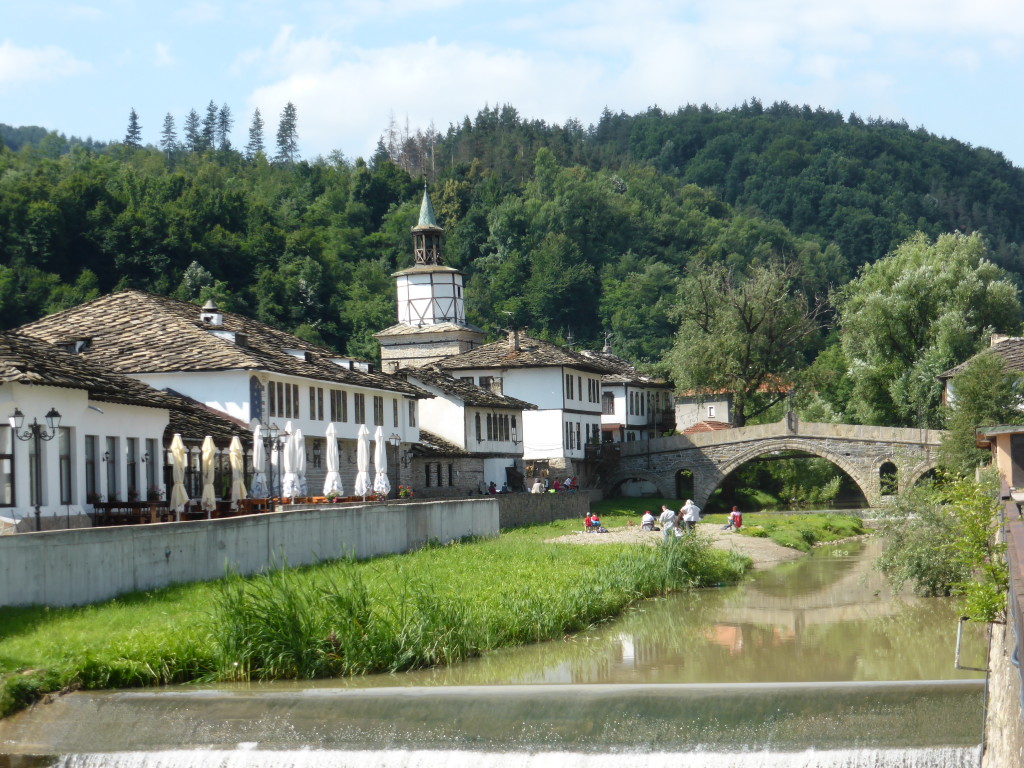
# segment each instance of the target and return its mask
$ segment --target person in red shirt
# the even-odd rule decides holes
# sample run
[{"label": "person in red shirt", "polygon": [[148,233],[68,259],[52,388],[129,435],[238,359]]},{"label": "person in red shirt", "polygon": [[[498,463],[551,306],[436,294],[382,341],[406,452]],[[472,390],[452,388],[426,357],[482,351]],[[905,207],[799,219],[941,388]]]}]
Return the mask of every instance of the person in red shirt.
[{"label": "person in red shirt", "polygon": [[739,530],[742,526],[742,513],[739,511],[737,506],[733,506],[728,518],[728,523],[722,528],[725,530]]}]

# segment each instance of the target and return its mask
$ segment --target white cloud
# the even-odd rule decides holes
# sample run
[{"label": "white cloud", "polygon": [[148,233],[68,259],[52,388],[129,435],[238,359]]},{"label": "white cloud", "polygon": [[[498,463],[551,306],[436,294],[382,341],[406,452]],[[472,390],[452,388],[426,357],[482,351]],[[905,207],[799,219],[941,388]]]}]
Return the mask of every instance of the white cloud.
[{"label": "white cloud", "polygon": [[158,67],[169,67],[174,65],[176,61],[170,50],[170,46],[164,43],[157,43],[154,48],[155,57],[154,62]]},{"label": "white cloud", "polygon": [[91,65],[77,59],[70,53],[56,46],[48,46],[37,48],[23,48],[15,45],[9,41],[4,41],[0,46],[0,85],[24,83],[32,81],[42,81],[88,73],[91,69]]},{"label": "white cloud", "polygon": [[194,24],[204,24],[221,20],[224,15],[222,7],[216,2],[193,2],[178,10],[176,14],[178,18],[186,22]]}]

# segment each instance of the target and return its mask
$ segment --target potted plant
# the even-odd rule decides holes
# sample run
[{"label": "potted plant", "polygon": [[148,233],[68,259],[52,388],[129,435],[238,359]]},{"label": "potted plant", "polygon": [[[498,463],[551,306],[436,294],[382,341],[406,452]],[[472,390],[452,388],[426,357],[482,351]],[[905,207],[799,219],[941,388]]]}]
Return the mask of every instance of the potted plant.
[{"label": "potted plant", "polygon": [[398,488],[398,498],[411,498],[414,496],[414,492],[411,486],[399,485]]}]

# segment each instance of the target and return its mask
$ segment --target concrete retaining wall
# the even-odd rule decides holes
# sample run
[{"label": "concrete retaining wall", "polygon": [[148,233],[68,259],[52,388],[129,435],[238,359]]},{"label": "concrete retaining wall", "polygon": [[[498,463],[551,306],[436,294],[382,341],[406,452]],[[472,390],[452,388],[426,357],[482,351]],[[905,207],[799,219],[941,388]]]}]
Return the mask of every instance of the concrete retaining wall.
[{"label": "concrete retaining wall", "polygon": [[[495,496],[499,509],[500,528],[510,528],[565,519],[580,519],[582,528],[582,520],[588,514],[591,500],[591,491],[578,492],[534,494],[529,493],[499,494]],[[600,492],[594,492],[598,500]]]},{"label": "concrete retaining wall", "polygon": [[250,516],[188,522],[42,532],[0,537],[0,605],[47,604],[57,606],[84,604],[110,598],[126,592],[151,589],[175,583],[216,579],[230,567],[244,574],[255,573],[277,563],[297,565],[349,555],[359,558],[409,551],[432,539],[445,542],[468,536],[495,536],[499,529],[499,506],[493,499],[479,499],[337,507],[333,505]]}]

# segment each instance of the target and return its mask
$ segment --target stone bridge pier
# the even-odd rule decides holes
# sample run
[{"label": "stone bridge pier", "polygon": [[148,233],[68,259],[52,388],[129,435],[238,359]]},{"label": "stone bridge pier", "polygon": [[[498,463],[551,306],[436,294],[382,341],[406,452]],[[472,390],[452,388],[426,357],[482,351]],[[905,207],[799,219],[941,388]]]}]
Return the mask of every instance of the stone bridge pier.
[{"label": "stone bridge pier", "polygon": [[[826,459],[844,471],[858,486],[872,508],[884,504],[887,498],[883,491],[896,492],[912,486],[928,471],[935,468],[937,451],[943,431],[817,423],[801,423],[794,417],[776,423],[618,444],[620,460],[604,482],[603,491],[612,496],[620,484],[629,480],[648,480],[656,485],[661,496],[677,498],[677,478],[682,471],[692,472],[695,503],[702,506],[730,473],[746,463],[763,455],[783,451],[797,451]],[[895,477],[895,487],[883,488],[882,476]]]}]

